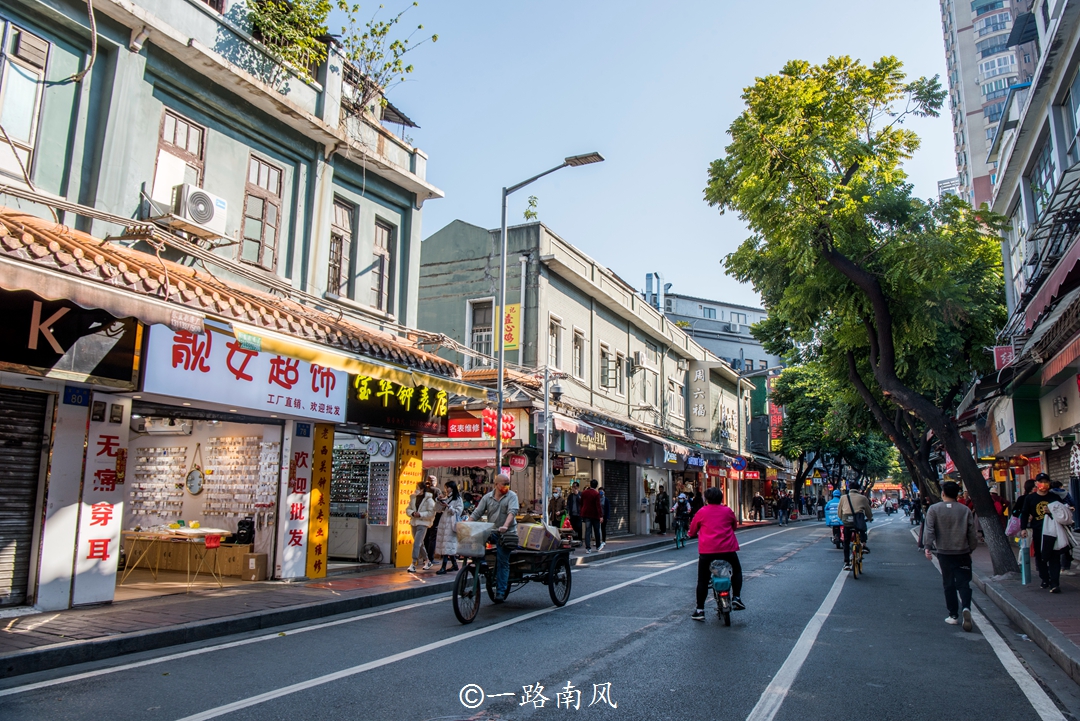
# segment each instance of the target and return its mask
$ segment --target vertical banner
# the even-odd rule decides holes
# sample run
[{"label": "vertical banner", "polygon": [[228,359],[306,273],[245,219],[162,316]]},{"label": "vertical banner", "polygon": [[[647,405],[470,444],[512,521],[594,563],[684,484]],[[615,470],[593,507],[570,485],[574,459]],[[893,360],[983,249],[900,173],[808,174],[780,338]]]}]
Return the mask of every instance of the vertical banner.
[{"label": "vertical banner", "polygon": [[[502,328],[505,351],[520,349],[521,328],[521,304],[511,304],[506,306],[505,312],[501,313],[502,319]],[[498,349],[496,345],[493,350]]]},{"label": "vertical banner", "polygon": [[399,568],[407,567],[411,563],[412,549],[412,529],[407,510],[411,495],[423,480],[423,449],[421,436],[399,433],[397,440],[397,455],[395,491],[395,516],[396,526],[393,530],[394,544],[394,565]]},{"label": "vertical banner", "polygon": [[120,550],[131,399],[95,392],[92,398],[76,549],[75,576],[72,598],[72,605],[112,602],[114,596],[117,566]]},{"label": "vertical banner", "polygon": [[275,577],[284,579],[304,577],[307,572],[307,546],[308,520],[310,516],[310,493],[312,485],[313,424],[306,422],[293,422],[292,435],[287,455],[283,453],[283,463],[287,465],[287,476],[281,488],[281,535]]},{"label": "vertical banner", "polygon": [[308,578],[322,578],[326,576],[328,556],[330,493],[334,429],[333,424],[320,424],[314,426],[310,500],[308,528],[308,548],[306,566],[306,574]]}]

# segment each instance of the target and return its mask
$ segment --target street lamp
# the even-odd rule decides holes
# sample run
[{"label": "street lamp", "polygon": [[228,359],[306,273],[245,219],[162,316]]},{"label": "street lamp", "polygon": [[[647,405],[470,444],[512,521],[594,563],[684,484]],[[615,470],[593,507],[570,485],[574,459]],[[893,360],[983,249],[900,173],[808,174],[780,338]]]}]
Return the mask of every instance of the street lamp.
[{"label": "street lamp", "polygon": [[565,158],[563,163],[517,184],[502,188],[501,209],[500,256],[500,284],[498,304],[499,312],[498,324],[499,334],[497,365],[498,378],[497,384],[498,405],[496,427],[496,460],[501,473],[503,449],[502,427],[503,423],[504,401],[505,345],[504,321],[505,311],[507,252],[507,199],[510,194],[549,174],[566,167],[576,167],[601,162],[605,160],[598,152],[594,152]]},{"label": "street lamp", "polygon": [[[562,387],[558,383],[558,378],[565,377],[565,374],[556,373],[553,378],[549,368],[545,365],[543,375],[544,399],[544,406],[542,482],[542,522],[547,524],[549,502],[551,491],[550,458],[550,436],[552,428],[551,418],[550,401],[553,397],[555,402],[559,402],[563,393]],[[554,386],[550,384],[554,381]]]}]

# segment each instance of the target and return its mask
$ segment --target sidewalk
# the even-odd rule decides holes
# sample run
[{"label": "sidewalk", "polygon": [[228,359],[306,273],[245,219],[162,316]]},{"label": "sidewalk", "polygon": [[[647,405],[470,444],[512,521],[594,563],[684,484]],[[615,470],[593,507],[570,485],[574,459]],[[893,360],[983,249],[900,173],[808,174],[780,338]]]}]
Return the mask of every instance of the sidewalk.
[{"label": "sidewalk", "polygon": [[[0,618],[0,678],[288,624],[449,592],[455,575],[435,575],[433,571],[410,574],[402,569],[383,568],[306,582],[264,582],[221,589],[153,597],[97,606]],[[662,547],[672,542],[672,536],[626,536],[609,540],[604,551],[585,555],[583,547],[573,549],[571,560],[577,567],[591,561]]]},{"label": "sidewalk", "polygon": [[[980,545],[973,555],[974,583],[1008,616],[1009,620],[1049,655],[1075,682],[1080,683],[1080,576],[1061,576],[1061,595],[1053,595],[1041,588],[1034,560],[1030,559],[1033,579],[1026,586],[1021,584],[1019,574],[1014,578],[994,578],[989,551],[985,545]],[[1073,569],[1080,572],[1080,563],[1074,560]]]}]

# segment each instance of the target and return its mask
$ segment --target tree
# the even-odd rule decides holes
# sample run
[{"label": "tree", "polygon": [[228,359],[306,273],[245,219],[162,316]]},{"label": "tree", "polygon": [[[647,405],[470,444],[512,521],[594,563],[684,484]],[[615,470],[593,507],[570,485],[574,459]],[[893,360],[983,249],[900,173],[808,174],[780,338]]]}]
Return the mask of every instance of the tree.
[{"label": "tree", "polygon": [[711,163],[705,200],[722,211],[736,211],[753,233],[725,262],[729,274],[754,284],[770,311],[769,330],[805,344],[829,342],[831,352],[847,359],[850,377],[926,425],[950,454],[972,499],[998,574],[1017,569],[1016,562],[996,516],[986,483],[950,409],[961,379],[966,381],[989,364],[982,353],[1004,321],[1003,286],[999,239],[994,233],[1001,220],[982,210],[977,214],[956,200],[924,201],[914,198],[901,164],[919,148],[918,135],[902,126],[908,116],[937,116],[945,97],[937,78],[907,81],[899,60],[887,56],[869,66],[843,56],[817,66],[792,60],[778,74],[760,78],[743,93],[746,109],[729,127],[731,138],[724,157]]}]

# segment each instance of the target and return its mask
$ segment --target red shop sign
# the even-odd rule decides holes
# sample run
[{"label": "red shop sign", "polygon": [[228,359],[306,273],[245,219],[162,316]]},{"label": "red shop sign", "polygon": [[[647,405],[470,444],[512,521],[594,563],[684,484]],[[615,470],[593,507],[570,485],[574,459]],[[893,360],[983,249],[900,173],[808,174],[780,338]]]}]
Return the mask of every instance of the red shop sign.
[{"label": "red shop sign", "polygon": [[481,425],[481,419],[472,417],[465,417],[463,418],[451,418],[448,423],[448,436],[452,438],[482,438]]},{"label": "red shop sign", "polygon": [[743,472],[743,478],[747,480],[760,480],[760,471],[752,471],[748,470]]},{"label": "red shop sign", "polygon": [[518,471],[525,470],[528,466],[528,456],[521,454],[512,454],[508,459],[510,467]]}]

